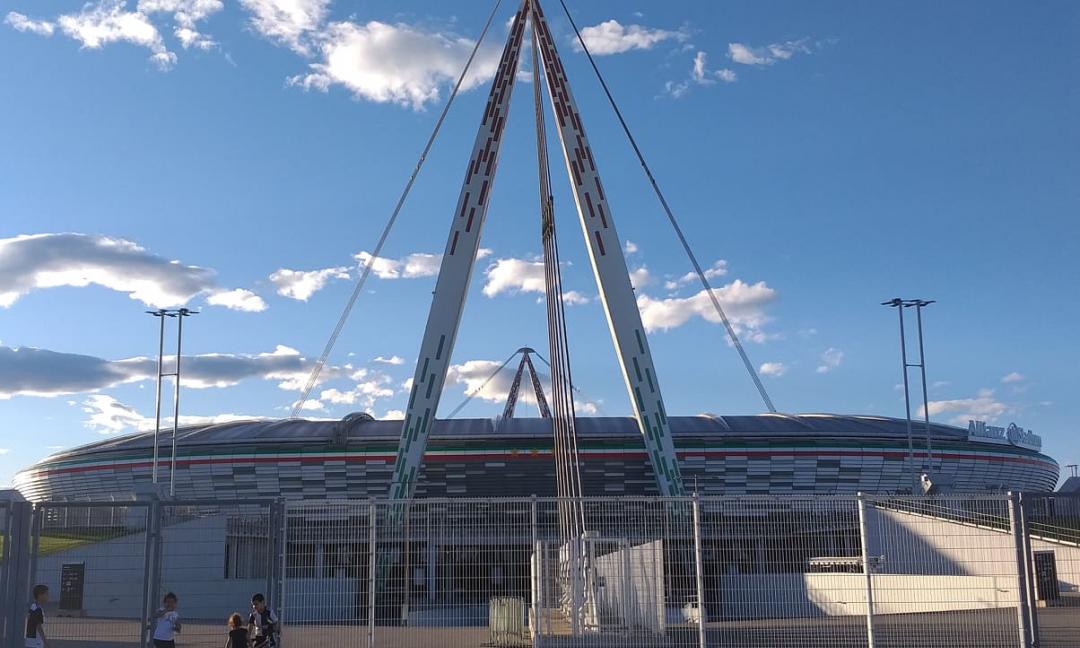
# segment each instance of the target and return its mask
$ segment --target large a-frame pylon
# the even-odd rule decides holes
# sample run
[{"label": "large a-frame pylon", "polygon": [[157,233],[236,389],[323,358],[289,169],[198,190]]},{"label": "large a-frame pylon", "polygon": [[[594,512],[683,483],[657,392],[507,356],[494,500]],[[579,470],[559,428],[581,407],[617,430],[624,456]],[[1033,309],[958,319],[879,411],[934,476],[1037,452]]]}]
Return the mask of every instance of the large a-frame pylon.
[{"label": "large a-frame pylon", "polygon": [[566,167],[599,292],[630,399],[662,495],[684,495],[682,479],[657,376],[609,203],[553,38],[537,0],[525,0],[516,13],[489,94],[453,218],[419,354],[399,444],[390,492],[391,499],[404,499],[412,496],[444,384],[489,204],[527,19],[531,20],[543,66],[546,89],[556,119]]}]

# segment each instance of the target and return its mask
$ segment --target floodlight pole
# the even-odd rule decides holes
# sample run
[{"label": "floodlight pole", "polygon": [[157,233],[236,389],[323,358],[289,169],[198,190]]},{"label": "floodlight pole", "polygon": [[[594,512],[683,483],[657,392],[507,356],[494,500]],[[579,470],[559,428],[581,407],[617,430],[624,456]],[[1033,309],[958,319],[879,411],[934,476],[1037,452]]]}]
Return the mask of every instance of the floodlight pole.
[{"label": "floodlight pole", "polygon": [[174,376],[174,406],[173,427],[169,495],[175,496],[175,480],[177,461],[177,444],[181,372],[181,354],[183,322],[184,318],[198,313],[185,308],[180,308],[171,315],[177,317],[178,321],[175,371]]},{"label": "floodlight pole", "polygon": [[918,495],[919,479],[915,471],[913,444],[913,436],[909,392],[908,367],[906,348],[906,341],[903,311],[904,301],[898,297],[881,303],[883,305],[896,308],[899,315],[900,342],[902,355],[902,366],[905,407],[905,414],[908,450],[908,464],[911,471],[912,487],[912,495]]},{"label": "floodlight pole", "polygon": [[163,370],[164,323],[168,312],[162,308],[158,310],[145,312],[159,319],[159,348],[157,368],[155,412],[155,428],[153,442],[152,481],[155,485],[158,481],[159,444],[161,403],[161,393]]},{"label": "floodlight pole", "polygon": [[921,373],[923,400],[923,408],[926,437],[926,469],[928,473],[933,470],[931,433],[928,406],[928,400],[926,374],[921,313],[922,308],[935,302],[932,300],[915,299],[906,301],[904,307],[915,307],[917,316],[917,323],[919,347],[919,366]]},{"label": "floodlight pole", "polygon": [[[932,446],[928,404],[921,312],[922,308],[935,302],[932,300],[895,298],[881,303],[886,306],[896,308],[899,316],[900,337],[908,446],[908,458],[912,471],[912,494],[917,495],[920,481],[914,467],[913,435],[910,405],[908,370],[913,367],[920,367],[923,399],[923,411],[926,439],[926,460],[922,467],[927,474],[932,471]],[[908,363],[906,344],[906,332],[904,322],[904,308],[912,307],[916,308],[919,350],[919,361],[915,363]]]}]

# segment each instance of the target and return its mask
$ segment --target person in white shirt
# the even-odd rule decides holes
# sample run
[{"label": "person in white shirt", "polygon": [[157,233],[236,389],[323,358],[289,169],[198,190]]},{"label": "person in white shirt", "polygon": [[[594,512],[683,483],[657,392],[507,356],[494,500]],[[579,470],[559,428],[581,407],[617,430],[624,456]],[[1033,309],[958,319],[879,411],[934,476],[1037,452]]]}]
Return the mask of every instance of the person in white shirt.
[{"label": "person in white shirt", "polygon": [[175,635],[181,632],[180,616],[177,610],[178,600],[176,594],[169,592],[163,597],[163,606],[155,612],[153,620],[153,632],[152,637],[155,648],[175,648]]}]

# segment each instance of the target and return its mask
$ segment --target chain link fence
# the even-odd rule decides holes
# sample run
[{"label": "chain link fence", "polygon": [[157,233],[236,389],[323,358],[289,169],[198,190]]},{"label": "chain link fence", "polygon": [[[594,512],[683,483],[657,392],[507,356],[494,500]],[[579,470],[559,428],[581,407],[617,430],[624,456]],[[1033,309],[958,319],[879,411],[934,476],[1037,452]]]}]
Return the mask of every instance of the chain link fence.
[{"label": "chain link fence", "polygon": [[[32,584],[50,587],[46,626],[51,648],[150,647],[155,614],[166,592],[177,594],[182,624],[177,646],[219,647],[225,643],[227,618],[237,612],[247,622],[252,594],[262,593],[281,620],[278,645],[410,648],[502,646],[597,647],[805,646],[880,647],[991,646],[1063,648],[1080,644],[1080,498],[1046,494],[945,497],[829,496],[661,498],[585,498],[571,502],[552,498],[377,500],[316,502],[246,501],[23,502],[0,499],[0,592],[2,647],[23,646],[22,626]],[[565,533],[569,514],[584,532],[573,538]]]}]

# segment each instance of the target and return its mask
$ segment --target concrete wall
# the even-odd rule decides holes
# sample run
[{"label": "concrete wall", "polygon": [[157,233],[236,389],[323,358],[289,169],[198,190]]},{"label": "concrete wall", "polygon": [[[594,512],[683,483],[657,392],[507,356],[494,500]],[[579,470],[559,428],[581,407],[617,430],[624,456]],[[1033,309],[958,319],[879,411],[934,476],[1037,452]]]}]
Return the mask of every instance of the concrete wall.
[{"label": "concrete wall", "polygon": [[[225,516],[211,516],[163,527],[163,558],[161,580],[161,592],[172,591],[178,595],[183,616],[189,619],[225,620],[232,612],[244,612],[249,609],[251,594],[265,590],[266,579],[224,579]],[[140,618],[143,589],[145,533],[138,531],[111,539],[44,556],[38,560],[37,581],[50,586],[55,601],[59,599],[61,567],[65,563],[85,563],[85,571],[83,612],[88,616],[111,618]]]},{"label": "concrete wall", "polygon": [[[868,508],[867,515],[868,555],[884,557],[878,572],[894,574],[989,576],[1006,576],[1016,574],[1016,557],[1013,537],[1008,531],[970,524],[949,521],[900,511]],[[1060,591],[1065,592],[1080,592],[1080,547],[1073,543],[1032,538],[1032,551],[1054,551]]]},{"label": "concrete wall", "polygon": [[[723,620],[769,618],[804,618],[866,614],[866,582],[863,574],[768,574],[725,576],[720,579],[721,612]],[[1015,577],[946,576],[876,574],[871,577],[876,614],[897,614],[1011,607],[1017,604]]]},{"label": "concrete wall", "polygon": [[659,540],[650,543],[633,546],[626,546],[605,555],[596,557],[593,563],[595,576],[602,585],[596,588],[596,598],[601,623],[618,625],[625,628],[650,630],[658,633],[664,631],[665,613],[664,570],[663,561],[663,542]]}]

